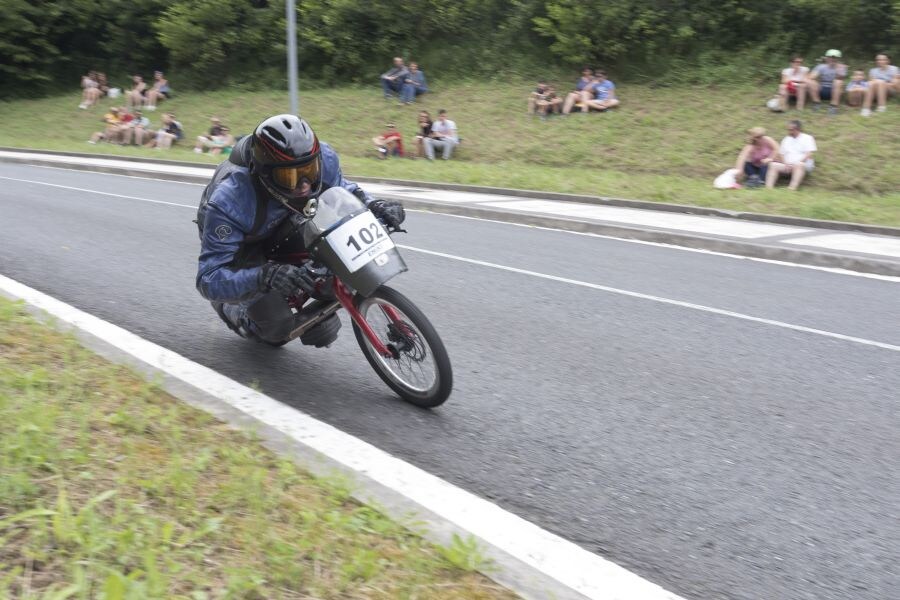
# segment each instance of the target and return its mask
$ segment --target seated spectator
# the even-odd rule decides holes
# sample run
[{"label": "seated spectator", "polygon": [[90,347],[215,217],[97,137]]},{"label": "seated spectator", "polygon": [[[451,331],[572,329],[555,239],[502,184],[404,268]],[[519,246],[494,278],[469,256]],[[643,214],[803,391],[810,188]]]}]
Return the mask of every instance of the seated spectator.
[{"label": "seated spectator", "polygon": [[807,173],[811,172],[814,167],[813,153],[817,150],[815,139],[810,135],[802,132],[802,123],[798,120],[791,120],[788,124],[788,134],[781,142],[779,150],[779,160],[771,162],[766,177],[766,188],[773,188],[780,175],[790,176],[789,190],[796,191]]},{"label": "seated spectator", "polygon": [[142,110],[136,110],[129,124],[127,129],[123,130],[122,138],[122,142],[127,145],[133,143],[139,146],[143,145],[146,138],[152,137],[154,133],[150,128],[150,120],[142,114]]},{"label": "seated spectator", "polygon": [[184,137],[184,132],[181,123],[177,121],[173,113],[169,112],[163,114],[162,119],[162,126],[157,130],[155,139],[146,145],[150,147],[154,146],[158,149],[169,149],[176,142]]},{"label": "seated spectator", "polygon": [[424,151],[424,139],[432,137],[432,125],[433,123],[428,112],[423,110],[419,112],[417,124],[418,128],[416,138],[416,157],[420,158],[425,156]]},{"label": "seated spectator", "polygon": [[746,184],[747,188],[760,187],[765,183],[769,164],[778,158],[779,147],[776,141],[769,136],[765,135],[766,131],[761,127],[754,127],[746,131],[749,137],[746,144],[738,155],[735,167],[737,171],[737,181],[747,178]]},{"label": "seated spectator", "polygon": [[418,63],[410,62],[409,71],[408,75],[404,78],[400,93],[400,99],[402,103],[408,105],[414,102],[417,96],[428,91],[424,73],[418,69]]},{"label": "seated spectator", "polygon": [[121,138],[121,132],[119,127],[121,123],[120,111],[118,107],[111,107],[108,113],[104,114],[103,121],[106,125],[105,131],[94,133],[88,141],[88,143],[95,144],[99,141],[106,141],[110,143],[118,142]]},{"label": "seated spectator", "polygon": [[850,81],[847,85],[847,102],[849,106],[854,107],[862,106],[866,92],[869,86],[869,82],[865,78],[865,73],[861,70],[854,71]]},{"label": "seated spectator", "polygon": [[144,96],[146,89],[146,84],[140,75],[133,75],[133,87],[129,90],[125,92],[126,106],[129,108],[138,108],[142,107],[144,100]]},{"label": "seated spectator", "polygon": [[405,67],[402,57],[394,57],[393,62],[394,66],[389,70],[381,75],[382,88],[386,99],[391,100],[394,93],[400,93],[405,80],[409,74],[409,70]]},{"label": "seated spectator", "polygon": [[373,138],[373,141],[379,153],[379,158],[385,159],[391,156],[404,156],[404,151],[402,137],[401,133],[396,128],[395,123],[389,123],[385,125],[386,131],[380,135]]},{"label": "seated spectator", "polygon": [[563,106],[562,114],[569,114],[576,103],[580,101],[582,97],[582,92],[588,87],[594,83],[594,73],[592,68],[584,67],[582,71],[582,75],[575,84],[575,89],[567,94]]},{"label": "seated spectator", "polygon": [[537,101],[537,109],[540,115],[541,119],[546,119],[547,115],[555,113],[560,114],[563,102],[563,99],[557,95],[555,88],[552,86],[547,86],[545,92]]},{"label": "seated spectator", "polygon": [[528,100],[528,114],[532,115],[536,114],[538,100],[544,96],[549,86],[544,80],[539,80],[536,87],[530,94]]},{"label": "seated spectator", "polygon": [[592,109],[597,110],[602,112],[619,105],[619,101],[616,97],[614,83],[607,79],[605,71],[599,70],[595,72],[594,82],[583,91],[582,100],[585,106],[581,109],[585,112]]},{"label": "seated spectator", "polygon": [[449,160],[454,148],[459,142],[456,124],[451,120],[447,118],[447,111],[441,108],[437,122],[433,122],[431,130],[433,136],[423,139],[426,158],[433,161],[435,149],[442,150],[442,159]]},{"label": "seated spectator", "polygon": [[107,82],[107,78],[105,72],[97,72],[97,81],[101,96],[103,97],[107,96],[110,88]]},{"label": "seated spectator", "polygon": [[847,75],[847,66],[837,61],[843,54],[837,49],[829,49],[825,54],[824,62],[815,66],[810,73],[807,80],[808,91],[813,103],[813,111],[818,110],[822,100],[830,101],[829,114],[837,114],[844,81]]},{"label": "seated spectator", "polygon": [[803,58],[799,56],[792,57],[791,66],[783,70],[781,74],[781,82],[778,91],[780,110],[783,111],[787,110],[789,102],[792,97],[796,99],[796,106],[799,111],[804,108],[807,91],[807,79],[810,68],[803,66]]},{"label": "seated spectator", "polygon": [[218,144],[219,139],[223,134],[223,128],[221,121],[218,117],[213,117],[210,119],[211,125],[208,135],[204,136],[198,136],[196,142],[194,149],[195,153],[201,153],[206,149],[216,147]]},{"label": "seated spectator", "polygon": [[167,80],[161,71],[154,71],[154,83],[152,87],[145,92],[145,102],[144,109],[154,111],[158,102],[162,100],[171,98],[171,89]]},{"label": "seated spectator", "polygon": [[900,93],[900,70],[897,66],[891,65],[887,54],[878,54],[875,60],[877,66],[869,70],[869,84],[865,94],[863,108],[860,115],[867,117],[871,115],[871,109],[873,98],[877,98],[877,112],[885,112],[888,94],[895,94]]},{"label": "seated spectator", "polygon": [[94,105],[98,101],[101,96],[101,94],[97,80],[96,72],[90,71],[88,74],[83,76],[81,80],[81,86],[83,89],[82,100],[78,107],[81,109],[86,109]]}]

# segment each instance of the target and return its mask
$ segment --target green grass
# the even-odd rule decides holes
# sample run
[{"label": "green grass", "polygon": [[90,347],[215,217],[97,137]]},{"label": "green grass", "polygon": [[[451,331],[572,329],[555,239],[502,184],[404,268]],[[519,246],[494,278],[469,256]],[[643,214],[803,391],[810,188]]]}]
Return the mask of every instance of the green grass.
[{"label": "green grass", "polygon": [[[900,106],[894,101],[887,112],[865,119],[849,108],[834,118],[822,112],[775,114],[763,108],[773,89],[748,87],[675,88],[628,85],[620,87],[623,107],[607,114],[577,115],[542,122],[525,115],[525,99],[532,84],[519,80],[505,85],[494,83],[462,83],[440,87],[440,92],[424,96],[418,105],[403,108],[382,100],[376,87],[301,90],[301,113],[313,124],[320,136],[338,149],[348,174],[580,193],[900,226],[900,174],[894,166],[900,153]],[[817,169],[797,194],[786,190],[722,191],[711,189],[712,178],[733,164],[748,126],[762,125],[780,140],[787,118],[802,116],[806,130],[818,138]],[[79,112],[77,93],[64,97],[0,104],[0,145],[154,156],[163,154],[152,150],[85,144],[90,133],[98,128],[104,107]],[[416,110],[423,107],[434,113],[441,107],[449,109],[465,140],[453,161],[376,160],[369,141],[389,120],[397,122],[408,140],[414,135]],[[221,116],[239,132],[248,132],[262,117],[286,109],[286,93],[223,91],[205,94],[183,94],[162,108],[175,110],[191,137],[203,132],[211,115]],[[164,156],[191,160],[197,157],[187,148],[176,148]]]},{"label": "green grass", "polygon": [[456,600],[510,598],[514,596],[475,572],[486,564],[476,544],[456,538],[448,548],[434,547],[376,510],[350,500],[346,483],[311,478],[289,461],[271,454],[251,438],[181,403],[125,369],[102,361],[68,337],[29,318],[20,306],[0,298],[0,598],[157,599],[443,598]]}]

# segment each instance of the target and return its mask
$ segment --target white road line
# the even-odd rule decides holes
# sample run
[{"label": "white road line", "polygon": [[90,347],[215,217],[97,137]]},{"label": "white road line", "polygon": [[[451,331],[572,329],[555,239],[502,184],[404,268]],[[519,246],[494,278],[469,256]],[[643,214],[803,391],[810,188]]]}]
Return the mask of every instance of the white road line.
[{"label": "white road line", "polygon": [[158,204],[182,207],[197,209],[197,205],[188,205],[152,199],[138,197],[94,190],[76,187],[37,181],[0,176],[1,179],[36,184],[52,187],[77,191],[88,192],[88,193],[128,199]]},{"label": "white road line", "polygon": [[836,274],[893,282],[900,282],[900,277],[860,272],[837,268],[788,262],[749,256],[731,254],[704,249],[657,242],[617,237],[613,236],[589,232],[582,232],[543,226],[521,223],[516,223],[487,218],[436,212],[423,209],[407,209],[407,212],[419,212],[441,217],[489,222],[501,225],[555,232],[571,235],[591,237],[626,243],[651,246],[687,252],[704,254],[732,259],[763,263],[786,267],[820,271]]},{"label": "white road line", "polygon": [[[651,241],[624,238],[594,233],[573,231],[564,229],[503,221],[481,217],[441,213],[423,209],[409,209],[408,212],[417,212],[437,216],[482,221],[502,225],[557,232],[566,234],[600,238],[623,243],[645,245],[686,252],[705,254],[738,260],[743,260],[795,268],[820,271],[842,275],[894,282],[900,282],[900,277],[891,276],[860,272],[837,268],[788,262],[726,253],[703,249]],[[146,176],[126,175],[40,165],[24,165],[29,167],[77,172],[108,176],[134,178],[182,185],[199,186],[205,186],[205,184],[171,180]],[[41,184],[46,182],[20,180]]]},{"label": "white road line", "polygon": [[[788,323],[682,301],[566,278],[468,258],[405,245],[398,244],[399,247],[413,251],[468,263],[580,286],[598,290],[672,305],[730,317],[823,336],[900,352],[900,346]],[[0,179],[6,179],[104,195],[147,202],[196,209],[195,205],[188,205],[118,194],[42,182],[0,176]]]},{"label": "white road line", "polygon": [[396,244],[401,248],[412,251],[477,265],[569,284],[626,296],[734,318],[822,336],[893,351],[900,352],[900,346],[842,334],[745,314],[688,302],[601,285],[483,261],[406,245]]},{"label": "white road line", "polygon": [[0,274],[0,289],[108,343],[156,369],[215,396],[235,408],[274,429],[399,493],[583,595],[596,600],[680,600],[677,596],[627,570],[529,522],[495,505],[399,459],[359,439],[241,384],[169,350]]}]

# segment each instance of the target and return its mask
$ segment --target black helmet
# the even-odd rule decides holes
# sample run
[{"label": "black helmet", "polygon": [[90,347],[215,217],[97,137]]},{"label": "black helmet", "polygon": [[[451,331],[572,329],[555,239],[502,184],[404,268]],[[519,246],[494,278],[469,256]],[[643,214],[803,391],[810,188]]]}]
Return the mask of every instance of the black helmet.
[{"label": "black helmet", "polygon": [[265,119],[255,130],[252,140],[252,170],[269,193],[294,211],[302,212],[309,200],[318,196],[322,187],[322,170],[319,141],[306,121],[294,115],[282,114]]}]

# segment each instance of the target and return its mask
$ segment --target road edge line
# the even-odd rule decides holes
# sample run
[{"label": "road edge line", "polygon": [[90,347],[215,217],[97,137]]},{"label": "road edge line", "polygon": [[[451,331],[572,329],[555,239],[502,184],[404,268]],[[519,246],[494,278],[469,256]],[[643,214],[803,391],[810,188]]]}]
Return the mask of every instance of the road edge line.
[{"label": "road edge line", "polygon": [[414,532],[432,542],[447,545],[455,535],[475,538],[496,569],[483,574],[527,599],[591,600],[682,600],[679,596],[518,516],[395,457],[374,446],[126,330],[0,274],[0,294],[26,303],[30,311],[58,328],[73,331],[85,346],[113,363],[124,364],[161,381],[161,387],[183,402],[205,411],[235,427],[254,431],[265,446],[280,454],[289,456],[316,476],[346,475],[354,485],[353,497],[380,510],[401,523],[410,523],[411,514],[425,529],[413,528]]}]

